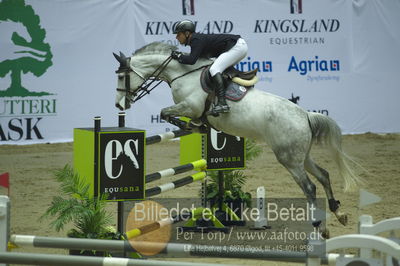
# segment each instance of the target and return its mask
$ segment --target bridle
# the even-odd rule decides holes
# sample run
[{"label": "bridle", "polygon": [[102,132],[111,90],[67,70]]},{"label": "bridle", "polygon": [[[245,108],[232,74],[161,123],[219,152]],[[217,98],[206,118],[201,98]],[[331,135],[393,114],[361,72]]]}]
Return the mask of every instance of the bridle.
[{"label": "bridle", "polygon": [[[206,67],[210,65],[208,64],[200,67],[189,71],[181,75],[173,78],[170,82],[159,78],[161,74],[172,60],[172,56],[170,56],[165,60],[150,74],[148,78],[146,78],[130,66],[130,57],[125,59],[127,60],[125,64],[120,66],[116,72],[117,74],[124,73],[124,75],[118,77],[125,77],[125,88],[117,88],[116,90],[121,92],[125,92],[125,107],[129,103],[134,103],[142,98],[156,88],[160,84],[164,81],[166,81],[170,87],[173,82],[182,77]],[[130,72],[136,73],[135,74],[140,77],[143,81],[136,90],[132,91],[130,85]]]},{"label": "bridle", "polygon": [[[147,78],[144,77],[139,73],[135,70],[133,68],[129,67],[130,63],[130,58],[126,59],[128,60],[126,66],[121,66],[116,72],[117,74],[124,73],[125,81],[125,89],[117,88],[117,91],[121,91],[126,93],[125,97],[126,105],[128,100],[130,103],[134,103],[142,98],[156,88],[163,80],[159,78],[161,74],[165,69],[170,62],[171,62],[172,58],[170,55],[163,63],[158,66],[156,70]],[[136,90],[132,91],[130,85],[130,72],[134,73],[142,79],[143,81]],[[153,87],[149,87],[153,85]]]}]

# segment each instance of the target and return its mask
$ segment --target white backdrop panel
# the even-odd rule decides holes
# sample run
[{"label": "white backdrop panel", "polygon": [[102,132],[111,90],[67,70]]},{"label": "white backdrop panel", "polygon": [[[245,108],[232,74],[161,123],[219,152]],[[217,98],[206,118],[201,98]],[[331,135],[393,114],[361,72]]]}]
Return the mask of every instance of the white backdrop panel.
[{"label": "white backdrop panel", "polygon": [[[172,25],[183,18],[196,21],[198,31],[206,33],[218,33],[222,32],[240,34],[247,40],[249,47],[248,56],[237,67],[245,70],[260,67],[258,88],[291,99],[297,99],[297,104],[308,110],[317,111],[330,116],[338,122],[344,133],[384,132],[400,132],[399,106],[400,56],[400,32],[397,27],[400,23],[400,1],[382,0],[371,1],[363,0],[293,0],[302,9],[291,13],[290,1],[266,0],[151,0],[92,0],[88,1],[68,0],[27,0],[12,2],[31,7],[46,35],[43,41],[49,44],[52,57],[51,64],[43,74],[36,76],[29,71],[21,72],[21,85],[30,92],[48,92],[45,96],[26,95],[22,97],[2,94],[11,84],[10,60],[35,55],[31,53],[13,53],[28,50],[14,43],[13,32],[17,33],[29,42],[35,33],[28,31],[31,25],[22,23],[26,17],[21,12],[13,18],[0,9],[0,144],[24,144],[71,141],[73,127],[92,127],[92,117],[99,115],[103,117],[103,126],[116,126],[118,110],[114,106],[116,79],[115,71],[118,65],[111,53],[121,51],[128,55],[149,42],[162,41],[178,45],[172,32]],[[128,111],[127,126],[148,130],[149,135],[177,129],[159,119],[160,109],[173,104],[168,86],[163,84]],[[188,47],[179,46],[179,50],[189,52]],[[1,0],[0,6],[11,1]],[[26,67],[21,60],[19,66]]]}]

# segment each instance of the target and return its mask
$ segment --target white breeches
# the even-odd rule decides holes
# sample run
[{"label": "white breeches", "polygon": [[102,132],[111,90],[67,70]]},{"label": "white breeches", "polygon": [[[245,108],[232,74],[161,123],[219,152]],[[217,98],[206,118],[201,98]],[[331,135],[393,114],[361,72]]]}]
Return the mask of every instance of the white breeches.
[{"label": "white breeches", "polygon": [[229,67],[234,65],[238,63],[246,56],[248,49],[248,47],[245,41],[241,38],[239,38],[236,44],[231,49],[226,52],[221,54],[214,62],[210,68],[209,71],[212,77],[213,76],[219,72],[221,73],[226,69]]}]

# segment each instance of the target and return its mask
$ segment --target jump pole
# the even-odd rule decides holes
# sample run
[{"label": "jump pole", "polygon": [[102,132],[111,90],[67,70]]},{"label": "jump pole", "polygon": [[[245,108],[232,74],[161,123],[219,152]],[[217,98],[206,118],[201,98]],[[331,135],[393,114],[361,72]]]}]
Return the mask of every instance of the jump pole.
[{"label": "jump pole", "polygon": [[208,265],[217,266],[221,266],[221,264],[208,264],[188,262],[169,261],[153,260],[136,259],[118,258],[112,258],[107,257],[103,258],[83,256],[63,255],[42,254],[26,253],[22,253],[0,252],[0,262],[16,264],[43,265],[54,265],[75,266],[79,265],[86,266],[103,266],[107,265],[120,266],[147,265],[156,266],[160,265],[161,266],[203,266]]},{"label": "jump pole", "polygon": [[192,218],[191,213],[187,213],[179,215],[178,215],[174,217],[167,218],[145,225],[139,227],[131,230],[125,233],[126,239],[130,240],[136,237],[152,232],[161,228],[167,225],[169,225],[177,223],[183,221],[181,220]]},{"label": "jump pole", "polygon": [[206,166],[206,160],[202,159],[190,163],[170,168],[166,169],[150,174],[146,175],[145,179],[147,183],[163,178],[172,176],[186,172],[191,170],[200,169],[204,169]]},{"label": "jump pole", "polygon": [[[223,227],[223,224],[218,222],[216,218],[213,214],[211,209],[205,208],[196,208],[190,212],[186,212],[172,217],[168,217],[142,226],[131,230],[125,233],[126,239],[130,240],[141,235],[152,232],[161,228],[165,226],[191,219],[196,219],[199,217],[205,218],[211,221],[213,221],[221,227]],[[185,229],[181,229],[183,233]]]},{"label": "jump pole", "polygon": [[204,172],[199,172],[192,175],[176,180],[172,182],[168,183],[148,189],[146,189],[146,194],[145,192],[146,197],[149,197],[157,195],[162,193],[163,192],[178,188],[193,182],[202,180],[206,177],[206,173]]},{"label": "jump pole", "polygon": [[177,130],[173,131],[161,134],[151,136],[146,138],[146,145],[150,145],[158,143],[162,143],[168,140],[192,134],[192,132],[188,131],[180,130]]},{"label": "jump pole", "polygon": [[[180,255],[184,257],[200,256],[232,258],[251,259],[260,259],[272,261],[294,262],[303,263],[307,262],[307,253],[303,252],[278,251],[266,250],[249,250],[247,249],[231,251],[225,246],[204,245],[175,243],[139,242],[135,242],[135,247],[162,247],[160,254],[176,255]],[[23,235],[11,235],[10,242],[19,246],[45,248],[58,248],[67,249],[71,248],[80,249],[89,249],[115,251],[135,251],[128,241],[120,240],[102,240],[92,239],[70,238],[46,237]],[[327,264],[329,258],[336,254],[328,254],[328,256],[321,259],[321,264]]]}]

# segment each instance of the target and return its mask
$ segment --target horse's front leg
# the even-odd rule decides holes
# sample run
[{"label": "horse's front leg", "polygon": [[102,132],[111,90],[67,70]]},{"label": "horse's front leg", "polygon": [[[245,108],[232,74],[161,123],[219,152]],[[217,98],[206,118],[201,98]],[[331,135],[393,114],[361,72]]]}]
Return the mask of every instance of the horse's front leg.
[{"label": "horse's front leg", "polygon": [[169,107],[163,108],[161,111],[161,118],[166,121],[178,127],[183,130],[193,130],[194,127],[198,127],[202,125],[194,124],[192,121],[188,122],[183,121],[176,117],[180,117],[182,116],[194,119],[196,116],[196,114],[190,106],[185,102],[181,102],[177,104]]},{"label": "horse's front leg", "polygon": [[164,108],[161,111],[161,115],[166,117],[170,117],[183,116],[191,118],[193,117],[193,111],[191,107],[186,101],[182,101],[182,102],[172,106]]}]

